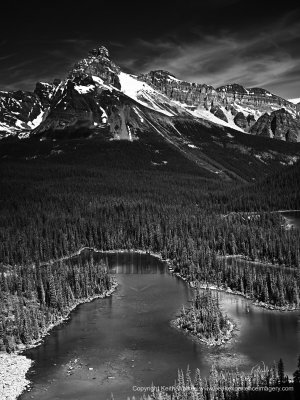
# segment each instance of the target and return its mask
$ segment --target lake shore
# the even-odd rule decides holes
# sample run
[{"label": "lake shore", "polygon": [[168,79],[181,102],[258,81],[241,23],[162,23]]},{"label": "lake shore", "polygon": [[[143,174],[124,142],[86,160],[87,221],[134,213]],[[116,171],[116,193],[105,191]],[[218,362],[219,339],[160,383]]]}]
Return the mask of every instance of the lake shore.
[{"label": "lake shore", "polygon": [[[0,353],[0,371],[2,371],[1,379],[2,389],[0,384],[0,398],[6,400],[16,400],[21,393],[30,385],[25,375],[33,363],[21,353],[27,349],[35,347],[41,344],[44,337],[50,334],[52,329],[69,319],[71,313],[78,305],[92,301],[98,298],[108,297],[115,291],[118,284],[114,281],[111,289],[100,295],[92,296],[86,299],[77,300],[68,310],[66,316],[60,318],[53,324],[49,325],[41,335],[39,339],[29,345],[21,347],[17,352],[12,354]],[[127,253],[148,254],[164,262],[166,262],[169,268],[169,273],[186,282],[193,288],[197,286],[206,290],[207,287],[212,290],[221,291],[231,294],[241,296],[249,300],[256,306],[276,311],[294,311],[299,308],[293,307],[279,307],[266,303],[253,300],[249,296],[238,291],[234,291],[229,288],[221,287],[214,285],[201,284],[198,282],[188,282],[187,278],[183,276],[179,273],[174,271],[174,263],[169,259],[164,259],[161,254],[150,251],[137,249],[102,250],[91,247],[82,247],[77,251],[67,256],[55,260],[51,260],[43,265],[48,265],[80,255],[83,251],[88,250],[98,253]],[[231,339],[235,325],[232,322],[232,327],[228,330],[228,334],[225,335],[219,343],[214,343],[198,338],[194,338],[210,346],[225,344]],[[18,378],[16,378],[16,371],[18,371]]]},{"label": "lake shore", "polygon": [[[110,254],[117,253],[127,253],[148,254],[162,261],[162,262],[166,262],[169,268],[169,272],[175,276],[187,282],[191,287],[196,287],[193,285],[198,284],[200,288],[207,289],[207,284],[202,284],[198,282],[188,282],[187,278],[183,276],[179,273],[174,271],[174,262],[170,259],[164,259],[160,253],[156,253],[151,251],[138,249],[127,249],[107,250],[103,250],[91,247],[83,247],[75,253],[66,258],[73,257],[80,254],[85,250],[89,250],[98,253],[106,253]],[[209,289],[213,290],[220,291],[239,296],[243,297],[251,301],[253,305],[267,309],[277,311],[295,311],[300,309],[300,307],[292,306],[276,306],[271,304],[256,300],[250,297],[250,296],[239,291],[235,291],[231,289],[216,285],[212,284],[208,284]],[[246,256],[240,255],[233,256],[231,255],[220,256],[227,259],[230,258],[235,258],[255,264],[256,263],[262,264],[264,266],[268,266],[279,267],[279,265],[275,265],[270,263],[266,263],[259,261],[255,261],[249,260]]]},{"label": "lake shore", "polygon": [[47,326],[41,334],[40,338],[25,346],[20,346],[18,350],[14,353],[0,353],[0,400],[16,400],[26,388],[30,387],[30,382],[26,379],[26,375],[32,364],[32,360],[21,354],[26,350],[39,346],[42,342],[45,336],[49,335],[53,328],[61,324],[69,319],[73,310],[81,304],[87,303],[97,299],[105,298],[111,296],[118,286],[118,282],[114,279],[112,281],[112,285],[110,289],[105,291],[101,294],[94,295],[87,298],[78,299],[67,311],[65,316],[60,317],[57,321]]},{"label": "lake shore", "polygon": [[[229,288],[222,287],[216,286],[218,285],[206,284],[200,284],[197,282],[189,282],[189,283],[191,287],[195,287],[198,285],[199,288],[203,289],[207,289],[223,292],[234,295],[243,297],[251,301],[253,305],[270,310],[277,311],[295,311],[300,309],[300,308],[287,306],[277,306],[267,303],[261,301],[255,300],[248,295],[243,293],[239,291],[235,291]],[[180,275],[176,273],[175,275],[180,278],[183,279]]]},{"label": "lake shore", "polygon": [[0,400],[13,400],[17,399],[20,394],[28,387],[30,383],[26,376],[27,371],[29,370],[32,365],[32,361],[26,357],[21,355],[15,354],[0,353]]}]

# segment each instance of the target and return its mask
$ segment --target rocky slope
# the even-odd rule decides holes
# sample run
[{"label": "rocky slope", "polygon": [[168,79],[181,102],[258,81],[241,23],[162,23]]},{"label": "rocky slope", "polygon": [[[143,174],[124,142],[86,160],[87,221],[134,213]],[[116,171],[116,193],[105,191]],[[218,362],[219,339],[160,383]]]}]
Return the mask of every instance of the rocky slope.
[{"label": "rocky slope", "polygon": [[139,78],[159,90],[172,100],[177,101],[186,105],[193,109],[199,106],[201,106],[208,109],[216,96],[216,90],[211,86],[203,84],[191,83],[177,79],[174,75],[167,71],[161,70],[151,71],[147,74],[140,75]]},{"label": "rocky slope", "polygon": [[42,104],[39,98],[36,94],[22,91],[6,92],[0,91],[0,137],[14,135],[27,136],[32,129],[39,125],[42,120],[43,113],[44,113]]},{"label": "rocky slope", "polygon": [[[153,87],[162,92],[172,100],[179,102],[195,116],[199,116],[203,113],[203,109],[209,111],[221,121],[218,122],[228,127],[228,124],[245,132],[256,134],[256,130],[250,130],[251,126],[266,112],[271,113],[275,110],[284,109],[289,113],[297,125],[297,106],[291,102],[273,94],[266,90],[261,88],[251,88],[247,89],[240,85],[234,84],[219,87],[215,89],[211,86],[203,84],[191,83],[183,81],[178,79],[168,71],[161,70],[157,70],[139,76],[139,79],[143,80]],[[289,140],[289,136],[279,135],[273,135],[276,139]]]},{"label": "rocky slope", "polygon": [[239,111],[239,107],[243,107],[246,112],[248,108],[249,113],[261,115],[265,111],[272,111],[279,108],[285,107],[291,114],[296,114],[296,106],[291,102],[273,94],[264,89],[258,88],[253,88],[247,89],[238,84],[225,85],[215,89],[211,86],[203,84],[191,83],[180,80],[167,71],[157,70],[139,76],[139,79],[143,80],[165,94],[171,99],[187,105],[192,109],[199,107],[203,107],[209,109],[213,106],[225,107],[228,110],[233,110],[233,114]]},{"label": "rocky slope", "polygon": [[284,107],[288,111],[292,114],[295,114],[296,110],[294,104],[280,97],[275,95],[264,89],[260,88],[249,88],[247,89],[240,85],[236,84],[222,86],[216,89],[218,94],[217,101],[221,101],[221,105],[222,104],[227,107],[231,107],[235,108],[244,107],[245,109],[249,108],[249,111],[253,110],[254,115],[257,114],[270,111]]},{"label": "rocky slope", "polygon": [[181,106],[172,101],[166,96],[157,91],[144,82],[137,80],[136,77],[122,72],[116,64],[110,60],[108,51],[104,46],[89,52],[88,56],[75,64],[65,80],[57,83],[56,87],[43,84],[38,84],[35,92],[39,95],[44,106],[49,106],[42,122],[31,134],[36,135],[61,137],[70,136],[86,136],[101,135],[109,139],[124,139],[133,140],[137,138],[137,131],[141,132],[154,129],[152,125],[155,120],[178,116],[189,116],[188,112]]},{"label": "rocky slope", "polygon": [[277,139],[284,140],[291,142],[297,142],[299,137],[300,125],[285,108],[284,108],[274,111],[270,114],[266,113],[262,115],[250,129],[250,133],[261,136],[264,136]]}]

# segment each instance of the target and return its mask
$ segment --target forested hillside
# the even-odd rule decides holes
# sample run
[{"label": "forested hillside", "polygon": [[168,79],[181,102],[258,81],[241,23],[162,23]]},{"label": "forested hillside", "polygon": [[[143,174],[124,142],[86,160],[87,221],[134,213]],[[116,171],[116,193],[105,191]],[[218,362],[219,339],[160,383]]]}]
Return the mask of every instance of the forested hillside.
[{"label": "forested hillside", "polygon": [[[226,183],[207,171],[197,167],[162,142],[159,151],[168,157],[169,163],[158,165],[151,163],[152,152],[146,146],[139,143],[117,142],[105,143],[95,140],[78,141],[68,142],[67,146],[73,146],[73,152],[62,152],[51,157],[24,157],[17,154],[18,149],[2,160],[1,171],[2,179],[0,259],[5,267],[17,265],[29,266],[61,257],[77,251],[84,246],[96,247],[104,250],[121,249],[141,249],[161,253],[163,257],[171,259],[179,272],[188,278],[223,285],[242,292],[253,298],[279,306],[289,305],[294,307],[299,305],[299,273],[300,235],[298,230],[285,230],[283,218],[277,213],[260,213],[251,215],[229,211],[238,209],[239,201],[243,212],[248,197],[258,199],[261,209],[274,209],[276,197],[282,209],[281,197],[292,208],[296,208],[299,200],[296,194],[299,182],[297,165],[279,174],[282,178],[273,183],[274,192],[271,197],[272,186],[268,189],[265,181],[247,186],[232,182]],[[221,256],[240,254],[252,260],[259,260],[291,268],[255,267],[242,268],[237,265],[229,265]],[[287,192],[287,176],[293,189]],[[274,181],[278,175],[269,179]]]},{"label": "forested hillside", "polygon": [[[297,208],[299,198],[297,189],[299,185],[299,164],[269,178],[270,186],[264,181],[251,185],[242,185],[232,182],[226,183],[172,151],[161,143],[160,151],[168,152],[170,162],[165,165],[153,165],[149,160],[151,156],[146,147],[139,144],[124,142],[106,143],[94,141],[74,141],[72,145],[76,150],[71,153],[63,152],[51,157],[23,158],[14,154],[2,160],[1,171],[1,233],[0,258],[4,264],[28,264],[55,259],[78,250],[81,246],[94,246],[104,249],[133,248],[156,251],[184,265],[204,257],[220,254],[243,254],[251,258],[293,267],[299,267],[299,232],[284,230],[281,215],[264,213],[253,217],[237,213],[228,215],[231,210],[238,210],[237,202],[246,203],[248,198],[256,198],[262,209],[274,208],[275,198],[282,207],[281,197],[292,208]],[[287,184],[293,190],[287,191]],[[241,212],[246,208],[241,206]]]},{"label": "forested hillside", "polygon": [[265,178],[260,180],[251,186],[247,185],[238,188],[229,196],[228,200],[230,200],[229,206],[234,210],[238,211],[242,210],[249,211],[253,211],[287,209],[300,209],[300,161],[291,166],[279,170]]}]

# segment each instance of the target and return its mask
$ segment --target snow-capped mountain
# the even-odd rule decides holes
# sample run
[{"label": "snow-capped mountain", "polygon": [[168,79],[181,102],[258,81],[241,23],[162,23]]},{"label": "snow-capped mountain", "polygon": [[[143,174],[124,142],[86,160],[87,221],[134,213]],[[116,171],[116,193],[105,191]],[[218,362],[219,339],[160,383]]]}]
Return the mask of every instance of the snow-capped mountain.
[{"label": "snow-capped mountain", "polygon": [[[160,70],[138,76],[143,80],[153,87],[165,94],[172,100],[177,101],[190,111],[192,115],[208,119],[216,123],[236,129],[247,133],[260,134],[260,132],[250,127],[266,113],[270,114],[277,110],[283,109],[287,111],[295,121],[298,131],[292,135],[288,140],[295,140],[299,135],[299,121],[297,121],[298,111],[297,106],[291,102],[273,94],[266,90],[261,88],[246,88],[237,84],[226,85],[215,89],[211,86],[204,84],[189,83],[178,79],[168,71]],[[285,138],[276,132],[271,130],[269,137],[275,137],[285,140]],[[212,118],[212,114],[217,118]]]},{"label": "snow-capped mountain", "polygon": [[[42,104],[46,105],[49,101],[49,106],[40,125],[32,131],[33,135],[55,136],[68,135],[90,135],[101,134],[110,139],[127,139],[132,140],[137,137],[137,131],[142,132],[152,127],[154,119],[158,120],[166,118],[170,119],[175,116],[190,116],[189,112],[181,105],[169,99],[169,98],[135,76],[124,73],[109,57],[108,51],[104,46],[91,51],[87,57],[76,63],[66,79],[57,84],[55,88],[53,86],[38,85],[35,92],[40,96]],[[171,119],[168,123],[172,125]]]},{"label": "snow-capped mountain", "polygon": [[30,135],[48,136],[77,135],[87,136],[100,134],[110,139],[136,139],[144,132],[155,129],[170,131],[175,127],[177,119],[186,118],[192,121],[200,121],[204,124],[234,129],[238,131],[289,141],[299,141],[299,118],[296,105],[263,89],[257,88],[248,89],[236,84],[223,86],[216,89],[209,85],[185,82],[177,78],[168,71],[160,70],[137,76],[127,74],[111,60],[107,49],[102,46],[89,52],[88,56],[77,62],[64,80],[56,80],[52,83],[37,83],[34,93],[20,92],[0,92],[0,137],[15,135],[21,138]]}]

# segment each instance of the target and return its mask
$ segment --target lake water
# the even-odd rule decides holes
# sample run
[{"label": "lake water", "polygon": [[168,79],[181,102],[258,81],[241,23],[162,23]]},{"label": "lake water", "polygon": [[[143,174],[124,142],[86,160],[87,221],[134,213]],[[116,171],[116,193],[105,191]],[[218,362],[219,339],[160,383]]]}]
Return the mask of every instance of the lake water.
[{"label": "lake water", "polygon": [[202,344],[197,344],[189,337],[169,325],[183,304],[187,304],[194,294],[185,282],[169,274],[166,264],[149,255],[127,253],[109,254],[93,253],[96,259],[107,258],[112,273],[116,274],[119,285],[112,297],[81,305],[72,312],[70,320],[53,330],[40,346],[25,352],[27,356],[33,359],[35,363],[27,376],[33,382],[32,391],[23,393],[20,399],[54,400],[58,399],[87,400],[106,400],[113,392],[115,400],[124,400],[131,395],[140,396],[133,386],[150,386],[153,381],[157,385],[171,386],[176,378],[178,368],[186,369],[188,364],[192,370],[199,367],[203,375],[207,374],[213,363],[225,368],[239,367],[244,370],[248,370],[263,360],[267,365],[283,357],[287,373],[292,373],[295,369],[300,348],[300,312],[275,312],[256,307],[244,298],[224,293],[218,293],[221,307],[237,325],[235,336],[231,342],[219,348],[210,348]]}]

